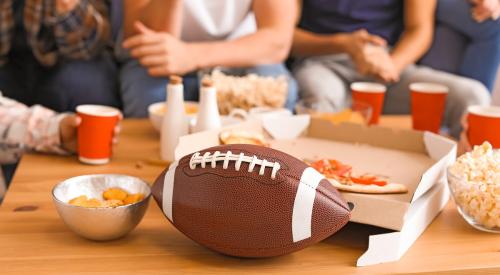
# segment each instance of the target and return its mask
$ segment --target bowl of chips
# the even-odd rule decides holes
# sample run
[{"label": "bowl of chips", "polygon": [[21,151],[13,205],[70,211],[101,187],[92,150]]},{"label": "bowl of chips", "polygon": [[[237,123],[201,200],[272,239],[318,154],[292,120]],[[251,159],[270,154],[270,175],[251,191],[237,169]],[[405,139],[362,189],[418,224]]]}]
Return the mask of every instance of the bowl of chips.
[{"label": "bowl of chips", "polygon": [[151,194],[151,189],[147,183],[138,178],[124,175],[110,174],[100,174],[98,175],[88,175],[80,176],[68,179],[58,184],[53,188],[52,193],[53,200],[57,210],[62,220],[72,231],[81,236],[91,240],[104,241],[117,239],[126,235],[136,227],[143,217],[148,207]]}]

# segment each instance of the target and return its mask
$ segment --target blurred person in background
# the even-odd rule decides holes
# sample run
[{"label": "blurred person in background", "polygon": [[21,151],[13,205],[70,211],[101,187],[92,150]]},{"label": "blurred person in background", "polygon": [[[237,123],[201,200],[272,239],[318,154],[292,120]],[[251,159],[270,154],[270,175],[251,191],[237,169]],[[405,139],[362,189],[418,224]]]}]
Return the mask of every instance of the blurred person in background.
[{"label": "blurred person in background", "polygon": [[437,69],[442,70],[475,79],[481,82],[488,88],[490,92],[493,90],[500,62],[500,0],[438,0],[436,16],[436,32],[432,47],[423,59],[421,63]]},{"label": "blurred person in background", "polygon": [[147,108],[150,104],[165,100],[165,87],[171,74],[184,75],[185,100],[197,100],[199,82],[197,72],[220,66],[229,74],[241,75],[252,73],[263,76],[276,76],[285,75],[288,79],[288,95],[286,107],[293,108],[297,95],[296,84],[283,64],[289,52],[296,15],[296,0],[275,1],[271,0],[214,0],[210,1],[198,0],[125,0],[124,27],[126,39],[122,45],[129,51],[132,58],[125,62],[120,71],[121,92],[125,116],[142,117],[147,116]]},{"label": "blurred person in background", "polygon": [[111,45],[109,16],[110,0],[0,0],[0,89],[4,95],[17,100],[27,105],[40,104],[57,111],[72,111],[78,104],[90,103],[116,106],[120,105],[118,92],[117,67],[114,61]]},{"label": "blurred person in background", "polygon": [[490,96],[485,86],[478,81],[422,66],[414,65],[431,46],[433,35],[436,0],[421,1],[417,0],[382,0],[378,1],[360,0],[306,0],[303,4],[300,22],[295,32],[292,53],[296,59],[292,66],[294,75],[298,81],[300,92],[306,104],[313,104],[323,111],[337,111],[349,104],[350,98],[349,84],[356,81],[379,81],[388,86],[384,106],[384,113],[395,114],[406,114],[410,112],[410,99],[409,84],[413,82],[432,82],[444,84],[449,87],[444,122],[451,135],[458,138],[461,131],[461,118],[468,106],[476,104],[485,105],[490,103]]},{"label": "blurred person in background", "polygon": [[[427,65],[437,69],[457,74],[475,79],[482,82],[492,93],[499,68],[500,60],[500,0],[438,0],[436,15],[436,29],[433,43],[430,50],[422,59],[421,64]],[[472,149],[467,140],[466,130],[461,133],[458,151],[460,155]],[[466,117],[464,117],[462,123],[465,129],[467,128]]]},{"label": "blurred person in background", "polygon": [[[77,150],[77,128],[81,121],[79,117],[71,113],[57,113],[40,105],[34,105],[30,107],[11,99],[2,96],[0,91],[0,198],[0,202],[6,189],[6,184],[11,180],[16,164],[24,151],[32,151],[64,155],[75,153]],[[120,130],[118,125],[115,130],[116,135]],[[114,141],[116,144],[117,140],[115,137]]]}]

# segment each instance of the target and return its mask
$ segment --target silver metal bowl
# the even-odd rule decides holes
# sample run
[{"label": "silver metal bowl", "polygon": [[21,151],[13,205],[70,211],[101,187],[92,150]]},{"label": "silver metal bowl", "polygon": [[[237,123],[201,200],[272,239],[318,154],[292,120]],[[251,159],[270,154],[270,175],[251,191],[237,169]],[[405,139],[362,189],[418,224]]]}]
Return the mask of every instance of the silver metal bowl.
[{"label": "silver metal bowl", "polygon": [[[143,217],[148,206],[151,194],[151,190],[148,184],[138,178],[124,175],[110,174],[97,174],[80,176],[68,179],[56,185],[52,191],[52,196],[57,210],[60,216],[66,225],[77,234],[88,239],[99,241],[113,240],[124,236],[136,227]],[[68,201],[78,196],[85,195],[89,198],[93,198],[102,199],[102,193],[110,187],[118,187],[123,189],[130,193],[143,193],[145,196],[143,200],[136,203],[112,208],[89,208],[78,206],[70,205]]]}]

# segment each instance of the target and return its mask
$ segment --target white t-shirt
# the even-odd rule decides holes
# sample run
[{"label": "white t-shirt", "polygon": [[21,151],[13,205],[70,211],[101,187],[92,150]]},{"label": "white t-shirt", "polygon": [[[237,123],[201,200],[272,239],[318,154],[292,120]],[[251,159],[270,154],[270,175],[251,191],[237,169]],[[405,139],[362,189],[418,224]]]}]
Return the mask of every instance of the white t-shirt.
[{"label": "white t-shirt", "polygon": [[181,39],[185,41],[208,41],[233,39],[256,31],[256,24],[254,15],[252,11],[252,0],[184,0],[182,29],[181,32]]}]

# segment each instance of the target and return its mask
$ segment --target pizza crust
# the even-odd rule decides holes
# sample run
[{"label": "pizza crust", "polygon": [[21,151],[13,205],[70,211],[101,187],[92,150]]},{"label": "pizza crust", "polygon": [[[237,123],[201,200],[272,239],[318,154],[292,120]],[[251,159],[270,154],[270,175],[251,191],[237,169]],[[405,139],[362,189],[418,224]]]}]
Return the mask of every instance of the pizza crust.
[{"label": "pizza crust", "polygon": [[342,184],[336,180],[332,178],[328,178],[329,181],[333,186],[339,190],[344,191],[357,193],[378,194],[387,194],[402,193],[406,193],[409,191],[405,185],[397,183],[389,183],[384,186],[370,185],[358,184],[354,183],[351,185]]},{"label": "pizza crust", "polygon": [[263,135],[259,133],[256,133],[244,131],[227,130],[220,133],[219,137],[221,142],[225,145],[232,144],[248,144],[264,146],[268,146],[268,145]]}]

